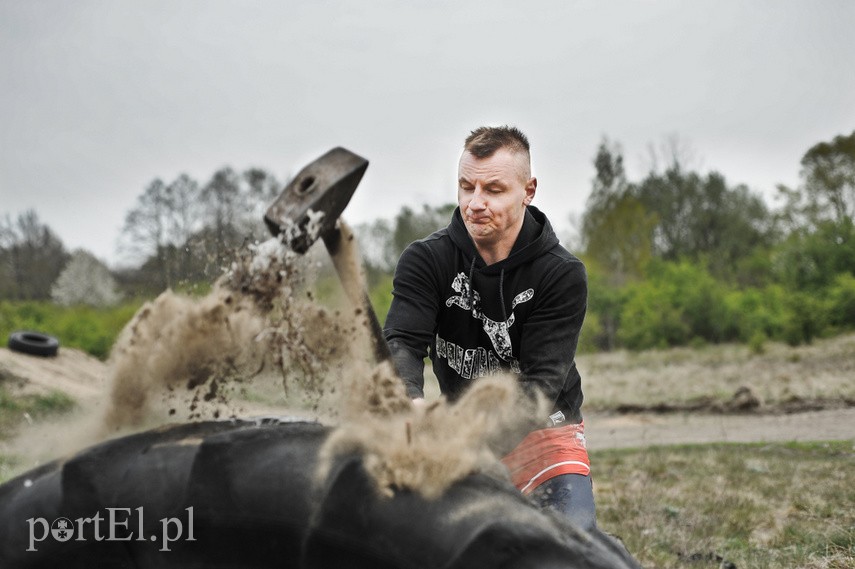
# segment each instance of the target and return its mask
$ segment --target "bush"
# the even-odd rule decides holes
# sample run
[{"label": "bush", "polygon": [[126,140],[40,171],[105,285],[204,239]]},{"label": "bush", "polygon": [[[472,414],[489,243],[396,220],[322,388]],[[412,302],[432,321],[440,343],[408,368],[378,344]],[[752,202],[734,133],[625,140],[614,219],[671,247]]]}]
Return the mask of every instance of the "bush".
[{"label": "bush", "polygon": [[821,335],[826,331],[828,323],[827,316],[823,301],[814,294],[799,291],[788,294],[786,304],[787,312],[784,324],[783,338],[788,344],[795,346],[804,343],[810,344],[813,340]]},{"label": "bush", "polygon": [[579,353],[593,353],[605,348],[601,345],[601,339],[605,335],[599,313],[589,311],[586,315],[585,320],[580,335],[577,351]]},{"label": "bush", "polygon": [[626,286],[626,300],[622,307],[618,337],[625,346],[631,349],[640,349],[684,345],[696,338],[695,342],[718,342],[724,339],[723,315],[725,311],[724,295],[720,286],[704,267],[685,261],[677,263],[653,262],[649,265],[648,280]]},{"label": "bush", "polygon": [[614,350],[618,345],[617,332],[619,325],[619,320],[625,298],[621,288],[609,282],[608,276],[598,268],[597,263],[587,261],[588,295],[587,312],[580,339],[580,351]]},{"label": "bush", "polygon": [[767,338],[765,334],[757,329],[751,336],[748,341],[749,347],[752,353],[758,355],[765,353],[765,345]]},{"label": "bush", "polygon": [[628,294],[628,298],[622,309],[618,331],[618,340],[628,348],[636,350],[665,347],[684,344],[689,336],[690,328],[683,320],[681,312],[675,305],[670,289],[659,282],[646,281],[631,286]]},{"label": "bush", "polygon": [[752,343],[756,342],[757,337],[782,339],[787,317],[786,300],[787,294],[781,286],[771,285],[761,289],[754,289],[736,290],[728,292],[725,298],[725,306],[724,321],[725,339]]},{"label": "bush", "polygon": [[828,291],[828,318],[830,323],[841,328],[850,328],[855,327],[855,276],[848,273],[842,273],[837,276]]}]

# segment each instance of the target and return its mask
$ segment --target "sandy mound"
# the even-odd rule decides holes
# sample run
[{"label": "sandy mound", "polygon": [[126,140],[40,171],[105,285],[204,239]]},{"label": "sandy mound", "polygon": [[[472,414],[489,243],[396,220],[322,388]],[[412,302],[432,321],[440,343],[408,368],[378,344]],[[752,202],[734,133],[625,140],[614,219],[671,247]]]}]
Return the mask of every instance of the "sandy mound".
[{"label": "sandy mound", "polygon": [[17,393],[32,393],[45,394],[55,390],[65,393],[79,402],[92,401],[101,398],[107,387],[106,365],[99,360],[79,350],[65,347],[61,347],[56,357],[40,357],[0,348],[0,375],[7,380],[6,385]]}]

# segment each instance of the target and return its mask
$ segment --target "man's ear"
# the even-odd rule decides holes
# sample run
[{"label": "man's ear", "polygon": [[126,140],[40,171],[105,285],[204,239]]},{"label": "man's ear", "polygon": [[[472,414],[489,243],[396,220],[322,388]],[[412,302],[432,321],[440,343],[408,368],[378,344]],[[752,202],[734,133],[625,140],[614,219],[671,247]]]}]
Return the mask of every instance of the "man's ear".
[{"label": "man's ear", "polygon": [[537,179],[534,177],[530,178],[525,187],[526,195],[523,202],[525,206],[530,205],[534,198],[536,193],[537,183]]}]

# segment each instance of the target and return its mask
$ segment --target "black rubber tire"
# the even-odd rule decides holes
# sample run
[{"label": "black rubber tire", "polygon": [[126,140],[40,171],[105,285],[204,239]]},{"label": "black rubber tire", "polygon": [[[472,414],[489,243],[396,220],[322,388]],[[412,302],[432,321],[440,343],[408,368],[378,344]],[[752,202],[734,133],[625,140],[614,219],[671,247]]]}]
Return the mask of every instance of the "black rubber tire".
[{"label": "black rubber tire", "polygon": [[32,355],[47,357],[57,356],[59,348],[59,343],[58,339],[52,336],[38,332],[32,331],[16,331],[9,336],[8,343],[8,347],[10,350]]},{"label": "black rubber tire", "polygon": [[[115,439],[35,469],[0,486],[0,566],[22,569],[64,568],[207,569],[325,569],[343,567],[351,569],[536,569],[635,569],[634,561],[616,554],[608,542],[596,534],[587,534],[538,509],[507,482],[476,473],[453,484],[443,496],[431,501],[403,489],[391,497],[379,496],[358,454],[337,457],[326,480],[317,480],[318,452],[331,429],[315,423],[233,421],[178,425]],[[121,513],[115,539],[97,541],[91,523],[95,514],[102,515],[101,532],[109,534],[108,507]],[[47,528],[62,519],[72,520],[72,527],[86,529],[63,542],[50,538]],[[163,529],[167,518],[183,522],[186,540],[174,540],[166,552]]]}]

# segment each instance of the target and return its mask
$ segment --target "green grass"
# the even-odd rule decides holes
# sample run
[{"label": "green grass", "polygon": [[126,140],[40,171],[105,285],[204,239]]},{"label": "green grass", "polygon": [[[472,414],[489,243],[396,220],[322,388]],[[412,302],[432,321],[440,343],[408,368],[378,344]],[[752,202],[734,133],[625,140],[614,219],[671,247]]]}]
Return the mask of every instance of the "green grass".
[{"label": "green grass", "polygon": [[599,525],[604,531],[620,536],[644,567],[719,567],[723,559],[742,569],[766,567],[842,568],[855,566],[855,448],[852,441],[806,444],[722,444],[592,452]]},{"label": "green grass", "polygon": [[0,338],[5,342],[11,332],[24,329],[37,331],[57,337],[62,346],[77,348],[101,359],[105,359],[118,334],[142,304],[143,300],[134,300],[109,308],[95,308],[86,306],[64,307],[48,302],[20,302],[0,301]]},{"label": "green grass", "polygon": [[28,394],[14,396],[0,383],[0,440],[13,434],[17,426],[28,418],[34,421],[51,416],[66,413],[74,409],[76,405],[75,401],[67,395],[58,391],[52,391],[47,394]]}]

